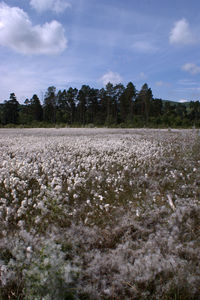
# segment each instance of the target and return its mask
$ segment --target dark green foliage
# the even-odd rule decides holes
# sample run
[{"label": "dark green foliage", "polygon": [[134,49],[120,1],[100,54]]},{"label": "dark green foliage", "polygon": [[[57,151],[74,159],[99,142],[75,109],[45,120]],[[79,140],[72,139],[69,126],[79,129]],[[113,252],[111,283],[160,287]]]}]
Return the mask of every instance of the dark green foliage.
[{"label": "dark green foliage", "polygon": [[19,114],[19,104],[14,93],[12,93],[10,94],[10,98],[9,100],[4,102],[4,104],[2,114],[2,123],[3,125],[10,124],[18,124]]},{"label": "dark green foliage", "polygon": [[193,101],[186,103],[181,103],[154,98],[151,89],[146,83],[142,86],[141,90],[137,92],[135,87],[131,81],[125,86],[121,84],[116,84],[108,83],[105,88],[99,89],[92,88],[87,85],[83,85],[80,90],[71,87],[67,90],[62,90],[56,91],[56,87],[50,86],[45,94],[43,106],[35,93],[31,99],[26,99],[23,106],[19,104],[14,93],[10,94],[10,99],[2,104],[0,104],[0,125],[5,126],[9,128],[18,125],[30,127],[49,127],[54,126],[65,127],[66,125],[75,127],[84,126],[90,127],[99,126],[120,127],[124,128],[139,127],[150,127],[154,128],[165,127],[185,128],[192,127],[200,127],[200,101]]},{"label": "dark green foliage", "polygon": [[57,122],[62,123],[72,124],[75,122],[76,106],[77,96],[78,90],[75,88],[69,88],[68,90],[58,91],[57,96],[57,109],[56,118]]},{"label": "dark green foliage", "polygon": [[77,122],[84,125],[87,123],[88,123],[87,113],[89,104],[89,99],[90,87],[85,85],[83,85],[79,91],[78,93],[77,100],[78,98],[77,111]]},{"label": "dark green foliage", "polygon": [[38,121],[42,121],[43,119],[43,110],[39,99],[37,95],[35,94],[34,94],[31,100],[31,104],[30,102],[31,107],[31,111],[33,118],[33,120]]},{"label": "dark green foliage", "polygon": [[36,122],[41,122],[43,119],[43,109],[39,99],[37,95],[35,93],[32,98],[30,100],[28,99],[25,100],[24,104],[25,104],[21,109],[19,114],[20,124],[26,124]]},{"label": "dark green foliage", "polygon": [[56,123],[56,89],[54,86],[52,86],[48,88],[46,93],[45,95],[43,108],[44,112],[44,120],[47,122],[52,123]]},{"label": "dark green foliage", "polygon": [[133,110],[134,106],[134,102],[136,95],[136,89],[134,85],[130,82],[129,82],[126,88],[121,96],[119,100],[120,104],[120,119],[123,124],[123,122],[126,123],[130,122],[133,120],[134,112]]},{"label": "dark green foliage", "polygon": [[139,114],[143,116],[144,121],[145,125],[148,125],[149,121],[150,110],[152,105],[152,101],[153,97],[151,89],[150,89],[146,83],[142,86],[142,87],[137,97],[137,106]]}]

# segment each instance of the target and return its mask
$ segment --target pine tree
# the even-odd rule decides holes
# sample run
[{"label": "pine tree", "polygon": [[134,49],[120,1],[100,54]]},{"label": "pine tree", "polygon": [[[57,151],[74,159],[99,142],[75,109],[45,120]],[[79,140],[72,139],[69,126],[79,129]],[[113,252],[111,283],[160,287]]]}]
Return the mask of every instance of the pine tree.
[{"label": "pine tree", "polygon": [[48,88],[46,94],[45,94],[43,110],[44,110],[44,120],[47,122],[51,123],[55,123],[56,121],[56,103],[57,105],[56,99],[57,101],[56,92],[56,88],[53,86],[52,86]]},{"label": "pine tree", "polygon": [[18,102],[16,97],[14,93],[12,93],[10,94],[10,98],[9,100],[4,102],[4,104],[2,116],[2,123],[5,124],[9,124],[9,123],[13,124],[17,124],[19,120],[19,102]]}]

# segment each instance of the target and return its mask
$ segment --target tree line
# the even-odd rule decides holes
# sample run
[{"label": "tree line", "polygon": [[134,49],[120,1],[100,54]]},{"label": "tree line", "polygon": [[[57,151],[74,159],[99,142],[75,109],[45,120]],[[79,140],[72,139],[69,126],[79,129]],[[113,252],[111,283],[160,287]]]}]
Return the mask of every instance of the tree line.
[{"label": "tree line", "polygon": [[180,103],[162,100],[153,97],[152,91],[146,83],[142,86],[141,90],[137,91],[133,83],[129,82],[126,87],[121,84],[116,84],[108,83],[105,88],[98,89],[92,88],[87,85],[83,85],[80,89],[70,87],[70,89],[56,92],[56,87],[52,86],[47,89],[42,103],[35,93],[31,99],[26,99],[24,104],[19,104],[14,93],[10,93],[10,98],[0,105],[0,125],[9,127],[13,125],[32,126],[51,126],[57,124],[61,126],[95,126],[126,127],[167,127],[171,126],[180,127],[189,127],[193,126],[200,127],[200,101],[192,101],[188,103]]}]

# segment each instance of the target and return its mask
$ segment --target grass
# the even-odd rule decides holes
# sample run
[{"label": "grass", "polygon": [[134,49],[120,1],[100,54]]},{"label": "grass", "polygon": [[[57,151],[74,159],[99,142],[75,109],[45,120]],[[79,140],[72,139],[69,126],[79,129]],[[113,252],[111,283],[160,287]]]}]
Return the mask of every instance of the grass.
[{"label": "grass", "polygon": [[[59,129],[55,131],[42,129],[28,131],[24,129],[7,132],[0,132],[0,138],[4,143],[0,161],[0,185],[1,189],[0,200],[1,214],[0,259],[1,275],[0,290],[2,299],[117,299],[198,299],[200,276],[199,238],[200,210],[199,206],[200,186],[200,155],[199,148],[200,142],[197,130],[163,130]],[[174,202],[175,210],[169,204],[169,197]]]}]

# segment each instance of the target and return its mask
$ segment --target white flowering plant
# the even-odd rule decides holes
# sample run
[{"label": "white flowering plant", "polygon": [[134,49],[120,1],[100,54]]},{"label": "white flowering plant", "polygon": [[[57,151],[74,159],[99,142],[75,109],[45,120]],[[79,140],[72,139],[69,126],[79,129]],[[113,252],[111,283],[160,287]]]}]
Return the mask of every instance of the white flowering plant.
[{"label": "white flowering plant", "polygon": [[107,129],[87,128],[77,129],[62,128],[58,129],[0,129],[0,299],[43,299],[47,300],[54,299],[151,299],[198,299],[200,278],[200,258],[199,239],[200,209],[199,205],[200,193],[200,138],[196,130]]}]

